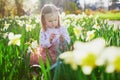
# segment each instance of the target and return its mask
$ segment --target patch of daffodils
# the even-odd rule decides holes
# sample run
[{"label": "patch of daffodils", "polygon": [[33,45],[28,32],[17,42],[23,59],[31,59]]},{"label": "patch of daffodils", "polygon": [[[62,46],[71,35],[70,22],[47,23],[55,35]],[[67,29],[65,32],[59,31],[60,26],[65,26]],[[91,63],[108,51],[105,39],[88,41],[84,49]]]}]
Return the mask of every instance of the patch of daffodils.
[{"label": "patch of daffodils", "polygon": [[71,53],[71,54],[68,52],[64,52],[64,53],[60,55],[60,58],[64,60],[65,62],[68,61],[70,61],[66,64],[70,64],[72,68],[77,69],[76,65],[77,66],[81,66],[82,70],[84,74],[89,75],[92,71],[94,68],[94,67],[98,66],[96,64],[97,59],[99,58],[100,52],[104,49],[105,45],[105,40],[101,38],[98,38],[89,42],[82,42],[78,41],[74,43],[74,49]]}]

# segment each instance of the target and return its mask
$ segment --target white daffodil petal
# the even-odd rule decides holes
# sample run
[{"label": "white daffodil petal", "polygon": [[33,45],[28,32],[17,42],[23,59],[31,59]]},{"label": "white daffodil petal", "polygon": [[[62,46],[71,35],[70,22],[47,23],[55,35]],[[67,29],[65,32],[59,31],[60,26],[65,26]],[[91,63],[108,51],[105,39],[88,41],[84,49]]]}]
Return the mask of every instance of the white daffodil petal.
[{"label": "white daffodil petal", "polygon": [[21,36],[22,35],[18,34],[14,36],[16,38],[20,38]]},{"label": "white daffodil petal", "polygon": [[92,67],[88,66],[83,66],[82,69],[83,73],[87,75],[91,74],[92,70]]},{"label": "white daffodil petal", "polygon": [[99,57],[99,62],[103,62],[101,63],[104,64],[107,66],[106,71],[106,72],[110,73],[114,71],[114,70],[119,71],[120,71],[119,65],[120,67],[119,63],[120,59],[119,55],[120,57],[120,47],[116,47],[112,46],[110,47],[108,47],[104,49],[102,53]]},{"label": "white daffodil petal", "polygon": [[70,64],[70,65],[74,71],[75,70],[77,69],[77,65],[75,60],[74,53],[70,51],[69,52],[65,52],[61,54],[60,55],[59,57],[61,60],[62,58],[65,64]]},{"label": "white daffodil petal", "polygon": [[108,65],[106,68],[106,72],[109,73],[115,72],[114,71],[115,69],[114,65]]},{"label": "white daffodil petal", "polygon": [[37,40],[36,40],[32,42],[31,46],[33,49],[37,48],[38,45]]},{"label": "white daffodil petal", "polygon": [[15,45],[20,46],[20,39],[21,35],[19,34],[14,35],[14,33],[9,33],[9,36],[8,37],[10,41],[9,40],[8,45],[12,45],[11,44]]},{"label": "white daffodil petal", "polygon": [[9,40],[8,45],[11,45],[12,43],[12,41],[10,41]]},{"label": "white daffodil petal", "polygon": [[13,39],[14,37],[14,33],[10,32],[8,35],[9,40]]},{"label": "white daffodil petal", "polygon": [[15,44],[18,46],[20,46],[20,40],[17,40],[19,41]]}]

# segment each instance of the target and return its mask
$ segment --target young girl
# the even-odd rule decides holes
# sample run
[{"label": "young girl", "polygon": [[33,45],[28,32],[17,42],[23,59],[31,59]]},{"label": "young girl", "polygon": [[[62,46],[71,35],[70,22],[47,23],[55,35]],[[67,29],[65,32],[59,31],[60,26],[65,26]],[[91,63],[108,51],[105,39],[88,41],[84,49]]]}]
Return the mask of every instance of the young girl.
[{"label": "young girl", "polygon": [[[64,49],[64,45],[65,42],[69,44],[70,42],[70,38],[67,30],[64,26],[60,24],[60,15],[59,10],[55,5],[51,4],[46,4],[46,6],[45,4],[41,10],[41,20],[42,28],[40,32],[40,54],[44,63],[46,62],[46,58],[49,58],[53,64],[54,63],[56,62],[56,57],[57,59],[58,54],[56,49],[59,48],[57,49],[61,48]],[[63,46],[61,47],[60,48],[61,43]]]}]

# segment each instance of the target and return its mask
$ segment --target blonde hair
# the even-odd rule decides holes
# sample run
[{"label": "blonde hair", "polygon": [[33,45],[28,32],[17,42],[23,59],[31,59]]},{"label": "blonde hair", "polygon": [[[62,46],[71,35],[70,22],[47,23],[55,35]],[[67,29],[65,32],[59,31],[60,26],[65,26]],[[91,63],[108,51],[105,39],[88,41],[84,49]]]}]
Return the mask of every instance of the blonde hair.
[{"label": "blonde hair", "polygon": [[61,27],[60,26],[60,19],[59,10],[55,5],[51,4],[45,4],[41,10],[41,14],[40,12],[41,16],[41,20],[42,28],[45,32],[47,30],[46,26],[45,17],[46,14],[56,12],[58,13],[58,24],[57,28]]}]

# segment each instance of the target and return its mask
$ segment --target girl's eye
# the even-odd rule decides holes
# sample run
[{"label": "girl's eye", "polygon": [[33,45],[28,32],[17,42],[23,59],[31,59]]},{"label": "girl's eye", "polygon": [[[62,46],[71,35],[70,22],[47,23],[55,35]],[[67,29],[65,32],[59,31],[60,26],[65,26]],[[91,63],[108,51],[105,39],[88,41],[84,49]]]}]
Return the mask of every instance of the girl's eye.
[{"label": "girl's eye", "polygon": [[58,21],[56,20],[50,20],[49,22]]},{"label": "girl's eye", "polygon": [[53,21],[48,21],[51,22]]}]

